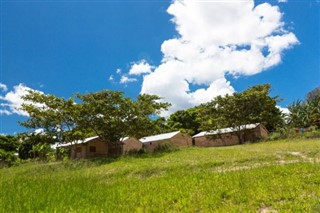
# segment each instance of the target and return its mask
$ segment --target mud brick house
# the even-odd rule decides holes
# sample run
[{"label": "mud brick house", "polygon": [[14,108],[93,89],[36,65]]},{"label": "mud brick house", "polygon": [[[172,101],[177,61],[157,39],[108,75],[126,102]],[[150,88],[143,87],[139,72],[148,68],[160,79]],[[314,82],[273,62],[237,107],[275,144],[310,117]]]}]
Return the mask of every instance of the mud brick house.
[{"label": "mud brick house", "polygon": [[121,140],[122,142],[115,144],[117,145],[112,145],[107,143],[102,140],[97,136],[93,136],[95,137],[90,137],[83,140],[77,141],[70,143],[58,145],[57,148],[64,147],[70,147],[70,157],[71,159],[82,158],[91,158],[107,156],[115,156],[123,154],[128,152],[131,150],[139,150],[142,148],[142,144],[140,141],[133,137],[126,137]]},{"label": "mud brick house", "polygon": [[192,140],[191,136],[183,134],[179,131],[174,131],[176,132],[173,132],[162,134],[145,137],[141,138],[140,141],[142,142],[143,146],[146,150],[146,151],[151,153],[155,151],[159,145],[163,144],[164,143],[169,143],[175,147],[182,147],[191,146],[192,144]]},{"label": "mud brick house", "polygon": [[[208,131],[204,131],[197,134],[192,137],[192,141],[194,146],[208,147],[223,146],[235,145],[240,144],[240,141],[236,131],[236,128],[234,128],[228,127],[230,128],[226,128]],[[240,126],[240,128],[241,138],[242,142],[254,142],[259,140],[268,138],[268,131],[263,124],[257,123],[255,124],[249,124]]]}]

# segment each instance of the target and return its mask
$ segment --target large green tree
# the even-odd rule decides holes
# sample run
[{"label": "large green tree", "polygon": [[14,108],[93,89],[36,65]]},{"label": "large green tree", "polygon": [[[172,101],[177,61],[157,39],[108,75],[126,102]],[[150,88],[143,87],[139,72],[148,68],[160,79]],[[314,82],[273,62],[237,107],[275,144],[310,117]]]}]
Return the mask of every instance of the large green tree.
[{"label": "large green tree", "polygon": [[311,91],[306,94],[306,102],[309,102],[313,100],[318,99],[320,98],[320,86],[318,87],[317,87]]},{"label": "large green tree", "polygon": [[139,95],[135,101],[129,98],[123,96],[123,93],[118,91],[104,90],[103,91],[81,94],[76,94],[74,98],[66,99],[57,97],[53,95],[46,95],[42,93],[31,91],[23,98],[25,102],[22,106],[21,109],[27,112],[29,116],[27,120],[20,124],[30,129],[44,128],[44,132],[43,136],[63,142],[71,142],[82,139],[90,135],[97,135],[102,140],[113,145],[119,143],[124,137],[129,136],[141,137],[147,134],[155,128],[151,117],[159,115],[162,110],[166,110],[170,105],[167,103],[162,103],[160,97],[153,95],[143,94]]},{"label": "large green tree", "polygon": [[305,127],[316,126],[320,127],[320,97],[316,97],[304,102],[300,100],[294,102],[288,107],[289,111],[288,120],[289,125],[293,127]]},{"label": "large green tree", "polygon": [[197,134],[200,130],[199,131],[200,124],[198,116],[198,109],[199,108],[195,107],[194,108],[190,108],[185,110],[180,110],[170,115],[169,119],[167,121],[167,126],[173,130],[179,130],[190,135],[191,135]]},{"label": "large green tree", "polygon": [[170,104],[160,102],[160,97],[154,95],[142,94],[138,96],[136,102],[129,98],[124,97],[122,92],[116,91],[105,90],[99,92],[84,94],[77,94],[77,98],[81,99],[81,104],[79,104],[79,126],[82,130],[88,128],[105,141],[109,143],[116,143],[126,136],[134,136],[138,138],[144,136],[153,130],[154,125],[151,116],[159,115],[162,110],[166,110]]},{"label": "large green tree", "polygon": [[[42,137],[47,137],[47,141],[54,140],[50,142],[56,141],[67,142],[71,142],[76,140],[83,139],[86,135],[82,129],[80,132],[77,123],[79,115],[78,106],[75,102],[73,98],[68,99],[57,97],[54,95],[48,95],[35,91],[29,90],[27,94],[23,98],[24,102],[22,105],[21,110],[26,111],[29,115],[28,119],[19,123],[23,126],[27,128],[32,130],[40,128],[44,130],[44,134],[42,134]],[[38,135],[29,133],[29,137],[37,136]]]},{"label": "large green tree", "polygon": [[274,130],[278,125],[282,125],[283,121],[280,110],[276,107],[276,103],[279,101],[279,97],[270,97],[270,84],[266,84],[262,85],[257,85],[249,88],[242,92],[232,94],[234,95],[219,96],[207,103],[200,106],[200,110],[199,110],[201,121],[201,128],[204,130],[208,130],[229,127],[233,127],[240,141],[242,141],[241,134],[241,126],[253,123],[261,123],[265,125],[268,130]]},{"label": "large green tree", "polygon": [[288,120],[289,125],[293,127],[305,127],[316,126],[320,127],[320,87],[317,87],[311,91],[306,94],[306,96],[305,101],[299,100],[295,101],[288,107],[289,111]]},{"label": "large green tree", "polygon": [[9,135],[0,135],[0,149],[1,149],[7,152],[16,152],[18,148],[19,144],[18,142],[18,138],[17,136]]}]

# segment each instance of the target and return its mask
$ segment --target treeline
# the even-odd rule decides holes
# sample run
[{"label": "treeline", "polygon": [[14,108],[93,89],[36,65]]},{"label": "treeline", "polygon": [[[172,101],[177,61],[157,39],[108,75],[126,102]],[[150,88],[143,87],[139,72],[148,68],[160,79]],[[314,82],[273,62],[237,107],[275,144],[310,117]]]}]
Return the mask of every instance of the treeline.
[{"label": "treeline", "polygon": [[[287,137],[289,129],[295,128],[320,127],[320,87],[308,93],[304,101],[297,101],[289,106],[289,114],[282,113],[276,104],[281,100],[278,96],[270,97],[271,84],[251,86],[245,91],[223,96],[219,96],[207,103],[171,114],[168,119],[161,117],[161,113],[169,108],[171,103],[163,102],[161,98],[155,95],[141,94],[134,100],[124,96],[123,92],[106,90],[83,94],[76,94],[72,97],[67,99],[32,91],[23,97],[24,103],[21,109],[29,114],[28,119],[19,123],[32,131],[20,135],[11,139],[14,149],[3,145],[11,142],[3,142],[7,136],[3,136],[0,141],[0,159],[5,159],[5,153],[11,152],[19,146],[19,157],[24,158],[45,157],[51,143],[58,142],[68,143],[95,135],[110,144],[120,142],[123,137],[130,136],[140,138],[145,136],[169,132],[175,130],[179,130],[187,134],[193,135],[201,131],[210,130],[228,127],[240,128],[241,125],[253,123],[263,123],[270,132],[279,132]],[[42,129],[42,132],[33,132],[37,129]]]}]

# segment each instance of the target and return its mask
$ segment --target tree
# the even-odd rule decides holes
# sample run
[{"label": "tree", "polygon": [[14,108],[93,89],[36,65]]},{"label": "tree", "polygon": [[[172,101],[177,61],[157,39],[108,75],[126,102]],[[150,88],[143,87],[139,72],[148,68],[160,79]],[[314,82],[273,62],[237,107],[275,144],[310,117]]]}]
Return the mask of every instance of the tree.
[{"label": "tree", "polygon": [[309,102],[313,100],[318,99],[320,98],[320,86],[307,93],[306,98],[306,102]]},{"label": "tree", "polygon": [[137,98],[136,102],[134,102],[135,107],[137,115],[136,115],[132,125],[133,129],[131,131],[131,135],[137,138],[140,138],[147,135],[151,135],[166,132],[165,128],[166,129],[163,117],[159,117],[162,111],[167,110],[170,104],[166,102],[161,102],[161,98],[159,96],[146,94],[140,94]]},{"label": "tree", "polygon": [[[19,143],[18,142],[18,137],[10,135],[0,135],[0,161],[4,161],[9,167],[16,159],[16,157],[14,153],[17,152]],[[1,168],[1,164],[0,166]]]},{"label": "tree", "polygon": [[1,149],[7,152],[16,152],[18,148],[18,137],[11,135],[0,135],[0,149]]},{"label": "tree", "polygon": [[288,122],[290,126],[295,127],[304,127],[304,128],[312,126],[316,126],[320,127],[320,87],[318,87],[313,90],[307,93],[305,101],[298,100],[293,102],[288,108],[289,109]]},{"label": "tree", "polygon": [[312,99],[308,100],[310,101],[303,102],[300,100],[294,102],[288,107],[290,114],[289,112],[288,121],[289,125],[293,127],[304,127],[304,128],[312,126],[316,126],[320,127],[320,97]]},{"label": "tree", "polygon": [[[42,93],[35,91],[29,90],[27,94],[23,98],[24,102],[22,105],[21,110],[25,111],[30,115],[26,121],[20,122],[21,125],[29,129],[37,129],[42,128],[46,134],[42,135],[48,136],[46,141],[53,140],[52,142],[58,141],[63,142],[71,142],[76,140],[83,139],[88,133],[84,131],[79,131],[77,121],[79,114],[78,109],[78,105],[76,105],[73,98],[67,99],[57,97],[54,95],[46,95]],[[36,136],[30,133],[29,136],[30,137]]]},{"label": "tree", "polygon": [[190,108],[185,110],[180,110],[170,115],[169,119],[167,121],[167,125],[173,130],[179,130],[190,135],[192,135],[196,134],[200,132],[199,130],[200,124],[198,117],[197,109],[195,106],[194,108]]},{"label": "tree", "polygon": [[150,116],[154,116],[159,115],[162,110],[166,110],[170,104],[160,102],[160,97],[154,95],[142,94],[138,96],[136,101],[134,101],[129,98],[123,97],[123,92],[115,91],[105,90],[99,92],[84,94],[77,94],[77,98],[81,99],[81,104],[79,104],[79,127],[82,129],[88,128],[91,130],[103,140],[110,144],[120,142],[122,138],[128,136],[141,137],[147,134],[148,132],[153,131],[153,123]]},{"label": "tree", "polygon": [[[136,101],[123,96],[122,92],[117,91],[103,90],[104,91],[82,94],[76,94],[75,98],[66,99],[57,97],[53,95],[46,95],[42,93],[31,91],[23,98],[25,102],[21,109],[25,111],[29,114],[29,118],[20,124],[28,128],[34,129],[39,128],[43,128],[44,132],[43,136],[62,142],[71,142],[83,139],[88,136],[97,135],[103,141],[108,143],[110,149],[115,148],[117,150],[122,139],[127,136],[134,136],[138,137],[153,129],[153,122],[150,117],[158,115],[162,110],[166,110],[170,104],[160,102],[160,97],[153,95],[143,94],[138,96]],[[76,104],[75,100],[79,101]]]},{"label": "tree", "polygon": [[172,131],[172,130],[167,124],[167,122],[165,118],[163,117],[158,117],[157,119],[153,120],[152,121],[153,125],[151,126],[153,127],[149,134],[144,134],[147,135],[154,135],[166,133]]},{"label": "tree", "polygon": [[18,135],[20,141],[18,150],[19,156],[19,158],[24,159],[33,158],[37,158],[41,160],[46,160],[49,154],[54,152],[53,151],[52,147],[51,149],[51,144],[52,144],[56,141],[55,138],[49,137],[48,136],[44,131],[33,131],[35,132],[27,133],[22,133]]},{"label": "tree", "polygon": [[269,97],[270,88],[270,84],[265,84],[263,85],[258,85],[251,87],[240,93],[235,93],[232,95],[218,96],[210,102],[207,103],[200,106],[201,128],[204,130],[208,130],[228,127],[232,127],[235,131],[241,144],[242,141],[243,125],[253,123],[261,123],[265,125],[268,130],[274,130],[278,125],[282,125],[283,122],[280,110],[276,107],[276,103],[280,100],[278,97]]}]

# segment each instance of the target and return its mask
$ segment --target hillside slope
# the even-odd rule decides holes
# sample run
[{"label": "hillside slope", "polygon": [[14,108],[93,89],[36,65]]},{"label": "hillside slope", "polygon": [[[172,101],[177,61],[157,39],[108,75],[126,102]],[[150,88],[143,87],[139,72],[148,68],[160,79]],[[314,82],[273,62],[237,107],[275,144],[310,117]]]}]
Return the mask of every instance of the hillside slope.
[{"label": "hillside slope", "polygon": [[270,212],[274,211],[283,212],[320,212],[320,140],[289,140],[215,148],[188,148],[164,154],[147,155],[138,157],[122,157],[118,159],[110,159],[72,162],[42,163],[29,163],[19,166],[0,170],[0,212],[166,212]]}]

